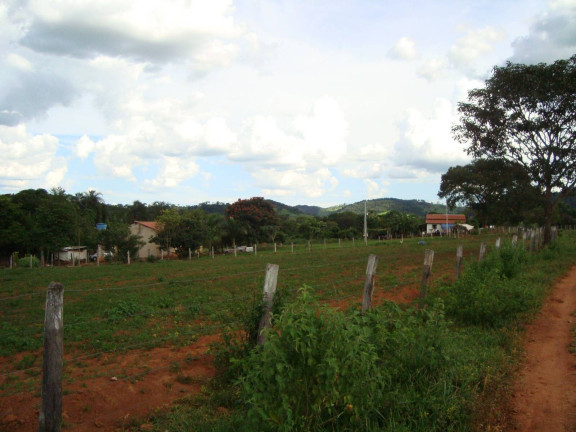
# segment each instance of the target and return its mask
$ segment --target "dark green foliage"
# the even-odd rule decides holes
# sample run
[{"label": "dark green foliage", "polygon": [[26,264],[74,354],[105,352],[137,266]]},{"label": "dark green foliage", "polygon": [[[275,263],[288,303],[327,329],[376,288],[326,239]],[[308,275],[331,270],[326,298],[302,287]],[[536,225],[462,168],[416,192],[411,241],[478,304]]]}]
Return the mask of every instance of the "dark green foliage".
[{"label": "dark green foliage", "polygon": [[462,324],[490,327],[501,327],[511,324],[527,313],[532,312],[538,303],[539,297],[535,289],[523,278],[519,274],[524,268],[528,259],[526,252],[521,248],[509,246],[504,246],[500,252],[494,251],[486,256],[482,263],[475,263],[470,266],[462,277],[449,288],[446,302],[448,315]]},{"label": "dark green foliage", "polygon": [[[472,210],[482,226],[493,225],[519,224],[527,221],[528,212],[542,205],[542,198],[538,189],[531,185],[529,176],[521,165],[504,159],[476,159],[470,164],[452,167],[443,175],[438,196],[447,200],[447,204],[452,208],[458,203],[466,205]],[[501,210],[505,208],[505,213]]]},{"label": "dark green foliage", "polygon": [[[470,421],[469,410],[474,390],[482,378],[484,371],[497,357],[498,348],[490,338],[471,338],[450,329],[450,324],[445,320],[443,302],[434,302],[429,309],[403,309],[390,302],[363,315],[354,309],[344,313],[319,305],[306,290],[279,315],[265,345],[253,351],[239,363],[244,371],[239,380],[241,402],[248,409],[245,430],[274,431],[348,431],[387,430],[464,431]],[[474,356],[468,353],[471,344],[483,345],[483,354]]]},{"label": "dark green foliage", "polygon": [[576,54],[569,59],[556,61],[550,64],[543,63],[530,65],[508,63],[504,66],[494,68],[491,77],[487,79],[484,87],[469,91],[467,102],[459,103],[458,108],[460,116],[459,122],[453,129],[454,137],[462,143],[468,145],[467,152],[475,158],[494,159],[506,159],[522,166],[531,183],[537,187],[544,198],[543,213],[546,245],[551,241],[551,226],[555,208],[563,197],[573,193],[576,183],[576,107]]},{"label": "dark green foliage", "polygon": [[23,268],[38,267],[40,266],[40,261],[37,257],[33,256],[24,256],[26,257],[19,258],[17,262],[18,266]]}]

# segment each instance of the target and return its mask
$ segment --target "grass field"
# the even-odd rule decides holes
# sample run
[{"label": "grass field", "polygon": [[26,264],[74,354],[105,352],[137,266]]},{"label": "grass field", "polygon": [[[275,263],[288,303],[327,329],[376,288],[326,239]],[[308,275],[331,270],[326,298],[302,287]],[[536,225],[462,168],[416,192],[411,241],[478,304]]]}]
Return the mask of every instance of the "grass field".
[{"label": "grass field", "polygon": [[[148,263],[89,265],[75,267],[0,269],[0,389],[4,395],[36,389],[41,366],[41,349],[45,291],[51,280],[64,284],[64,339],[67,370],[82,367],[82,359],[107,353],[116,353],[161,346],[185,346],[205,335],[218,334],[226,329],[241,328],[246,310],[260,301],[266,263],[277,263],[280,268],[278,282],[279,295],[287,302],[296,296],[297,290],[305,284],[319,302],[341,305],[360,305],[368,255],[374,254],[379,257],[375,294],[377,299],[381,293],[393,294],[408,289],[417,290],[420,285],[425,249],[434,249],[435,257],[432,273],[432,292],[452,283],[455,273],[456,246],[463,245],[465,268],[477,260],[481,241],[492,251],[497,238],[501,237],[504,243],[509,242],[509,234],[485,234],[463,238],[426,238],[423,245],[420,238],[390,241],[371,242],[366,246],[360,242],[312,244],[310,252],[306,244],[295,245],[293,254],[290,245],[279,246],[276,254],[271,246],[259,246],[257,254],[227,255],[180,261],[162,261]],[[559,248],[567,253],[544,251],[541,259],[532,266],[528,277],[544,288],[574,261],[574,232],[562,234]],[[458,328],[455,338],[485,340],[488,345],[500,335],[477,336],[478,329],[465,334]]]},{"label": "grass field", "polygon": [[[453,277],[456,245],[464,245],[465,262],[476,258],[480,240],[477,236],[464,239],[433,238],[420,245],[420,239],[406,239],[402,244],[398,241],[370,242],[368,247],[358,241],[353,248],[351,242],[343,243],[313,244],[309,253],[306,244],[295,245],[293,254],[289,245],[277,248],[277,254],[272,249],[260,246],[257,255],[248,254],[195,258],[189,261],[160,261],[148,263],[88,265],[77,267],[3,269],[0,274],[0,357],[40,348],[46,288],[52,280],[64,284],[65,343],[67,352],[87,353],[126,348],[137,344],[184,343],[199,332],[217,330],[220,323],[230,323],[247,302],[256,301],[261,294],[265,266],[268,262],[280,265],[278,288],[286,297],[306,283],[324,300],[348,299],[360,301],[367,259],[371,253],[379,256],[377,290],[393,290],[419,283],[425,248],[435,249],[434,278]],[[496,236],[481,237],[489,246],[495,242]]]}]

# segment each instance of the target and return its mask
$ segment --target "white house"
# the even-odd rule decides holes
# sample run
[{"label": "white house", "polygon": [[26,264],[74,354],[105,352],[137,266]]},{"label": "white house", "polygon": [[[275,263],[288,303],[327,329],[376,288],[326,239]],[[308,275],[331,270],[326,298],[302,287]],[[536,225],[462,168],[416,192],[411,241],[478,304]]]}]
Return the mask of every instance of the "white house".
[{"label": "white house", "polygon": [[466,225],[466,219],[465,215],[461,214],[426,214],[426,234],[431,235],[438,233],[445,234],[456,225]]},{"label": "white house", "polygon": [[86,246],[68,246],[70,247],[65,247],[60,250],[56,253],[56,257],[59,261],[64,262],[71,262],[86,261],[88,257],[88,252]]}]

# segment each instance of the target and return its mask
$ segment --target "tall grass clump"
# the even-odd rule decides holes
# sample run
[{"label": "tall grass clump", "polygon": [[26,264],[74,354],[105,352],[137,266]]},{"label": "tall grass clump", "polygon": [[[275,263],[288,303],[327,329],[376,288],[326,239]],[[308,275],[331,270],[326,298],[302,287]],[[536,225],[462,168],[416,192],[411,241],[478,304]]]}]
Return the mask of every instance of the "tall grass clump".
[{"label": "tall grass clump", "polygon": [[487,327],[502,327],[517,321],[521,316],[534,310],[539,305],[539,296],[537,287],[529,283],[525,278],[519,277],[526,266],[529,258],[526,252],[521,248],[505,245],[498,251],[493,251],[481,262],[472,264],[458,281],[450,286],[445,300],[448,316],[463,325],[477,325]]}]

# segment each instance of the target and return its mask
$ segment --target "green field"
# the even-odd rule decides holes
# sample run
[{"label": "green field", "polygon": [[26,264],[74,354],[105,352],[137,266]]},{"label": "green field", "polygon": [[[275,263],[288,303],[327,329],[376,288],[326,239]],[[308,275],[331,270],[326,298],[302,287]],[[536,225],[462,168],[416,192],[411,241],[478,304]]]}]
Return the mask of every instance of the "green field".
[{"label": "green field", "polygon": [[[39,352],[42,343],[43,311],[46,289],[51,280],[64,284],[64,341],[67,367],[81,367],[81,360],[89,357],[159,346],[180,346],[192,343],[200,337],[243,328],[247,311],[260,301],[266,263],[279,264],[278,293],[284,303],[289,304],[302,286],[307,285],[309,294],[322,303],[348,304],[359,310],[368,256],[373,253],[379,257],[375,295],[419,288],[425,249],[434,249],[435,255],[432,276],[431,298],[444,298],[447,310],[460,308],[456,302],[465,301],[449,290],[454,280],[456,247],[463,245],[465,269],[476,262],[481,241],[486,243],[489,252],[494,251],[496,239],[500,237],[504,247],[510,240],[509,234],[485,234],[463,238],[426,238],[423,245],[420,238],[389,241],[372,241],[367,246],[360,242],[327,243],[307,244],[284,245],[275,253],[271,245],[258,247],[258,253],[195,258],[183,261],[163,261],[126,264],[93,264],[77,267],[31,268],[4,269],[0,271],[0,358],[2,362],[0,389],[6,395],[30,390],[36,385],[41,365]],[[556,247],[530,256],[529,271],[522,277],[533,299],[540,300],[553,280],[574,264],[576,249],[574,232],[563,232]],[[450,341],[446,351],[461,354],[466,350],[450,345],[460,339],[468,351],[475,343],[485,352],[465,354],[497,364],[510,342],[503,341],[499,330],[482,334],[484,326],[473,323],[477,316],[462,309],[461,316],[453,312],[458,325],[442,321]],[[401,313],[388,311],[386,320],[420,320]],[[178,430],[173,417],[157,419],[168,430]],[[485,372],[481,364],[478,370],[469,372],[471,381],[478,380]],[[533,310],[534,304],[520,305],[523,316]],[[511,324],[495,321],[489,327],[506,328]],[[419,430],[427,430],[431,424],[421,419]],[[496,340],[497,345],[494,352],[488,349]],[[406,352],[406,360],[414,354]],[[459,423],[465,420],[459,413]],[[235,419],[227,427],[233,428]]]}]

